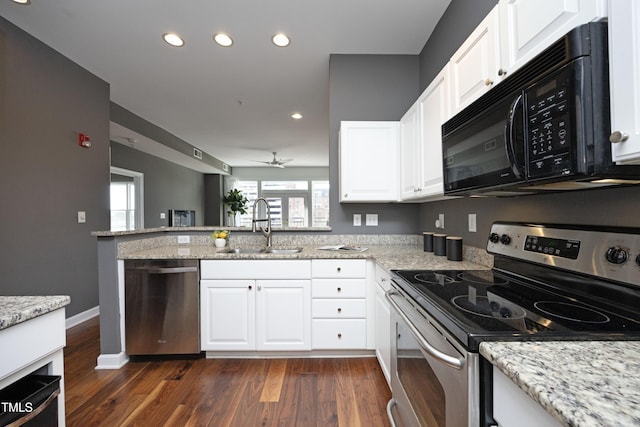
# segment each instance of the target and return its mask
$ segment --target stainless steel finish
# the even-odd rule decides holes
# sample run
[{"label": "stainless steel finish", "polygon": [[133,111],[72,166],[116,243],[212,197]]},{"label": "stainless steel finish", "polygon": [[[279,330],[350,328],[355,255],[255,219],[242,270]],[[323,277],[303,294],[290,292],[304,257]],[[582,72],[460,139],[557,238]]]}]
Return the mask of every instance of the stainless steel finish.
[{"label": "stainless steel finish", "polygon": [[[253,205],[252,226],[252,232],[256,232],[256,222],[267,222],[267,228],[260,226],[260,229],[267,239],[267,247],[270,248],[272,244],[272,227],[270,207],[266,199],[261,197],[256,199]],[[266,207],[267,219],[256,219],[256,209],[259,202],[263,202]]]},{"label": "stainless steel finish", "polygon": [[249,254],[262,253],[266,252],[264,248],[235,248],[233,249],[229,249],[223,252],[227,253],[242,254]]},{"label": "stainless steel finish", "polygon": [[129,355],[194,354],[200,353],[199,286],[198,260],[125,260],[125,352]]},{"label": "stainless steel finish", "polygon": [[[423,411],[432,411],[424,405],[424,395],[415,388],[427,387],[431,390],[441,389],[445,398],[437,405],[432,399],[427,407],[444,405],[446,425],[441,427],[477,426],[480,418],[479,354],[467,352],[431,315],[413,304],[411,298],[405,295],[402,290],[394,288],[395,292],[386,295],[391,302],[392,339],[391,354],[391,386],[394,403],[387,407],[396,406],[397,415],[404,426],[421,426],[421,420],[429,419],[432,415],[424,416]],[[460,363],[461,368],[456,368],[422,348],[423,340],[439,352]],[[413,330],[410,324],[418,333],[420,340],[415,339]],[[416,381],[408,386],[403,381]],[[424,375],[425,369],[429,370],[432,374]]]},{"label": "stainless steel finish", "polygon": [[298,253],[302,252],[303,248],[268,248],[264,251],[267,253],[280,254],[289,254]]},{"label": "stainless steel finish", "polygon": [[302,252],[303,248],[298,247],[296,248],[280,248],[268,247],[266,248],[238,248],[228,249],[222,252],[226,253],[241,254],[257,254],[261,253],[270,254],[293,254]]},{"label": "stainless steel finish", "polygon": [[[603,231],[564,229],[532,224],[517,224],[496,222],[492,225],[491,232],[501,236],[505,234],[509,236],[511,241],[508,245],[487,241],[487,251],[491,253],[521,259],[543,265],[557,267],[576,272],[635,285],[640,287],[640,275],[635,261],[640,252],[640,235],[623,232],[619,233]],[[570,259],[559,257],[545,253],[532,252],[523,250],[527,235],[539,237],[547,237],[557,239],[580,240],[580,252],[577,259]],[[628,260],[622,264],[615,265],[608,262],[605,255],[610,247],[619,247],[625,250],[629,255]]]},{"label": "stainless steel finish", "polygon": [[396,309],[398,314],[404,321],[420,345],[423,350],[435,358],[437,361],[455,369],[462,369],[464,365],[464,358],[458,358],[450,356],[445,353],[438,350],[427,341],[421,334],[415,326],[402,310],[392,297],[399,294],[397,290],[391,289],[385,293],[385,296],[392,306]]},{"label": "stainless steel finish", "polygon": [[396,401],[392,397],[388,402],[386,409],[389,421],[390,421],[391,427],[395,427],[397,426],[394,418],[392,412],[392,408],[396,405]]},{"label": "stainless steel finish", "polygon": [[613,143],[619,143],[628,140],[629,135],[626,133],[619,131],[616,131],[612,132],[609,138],[610,142]]}]

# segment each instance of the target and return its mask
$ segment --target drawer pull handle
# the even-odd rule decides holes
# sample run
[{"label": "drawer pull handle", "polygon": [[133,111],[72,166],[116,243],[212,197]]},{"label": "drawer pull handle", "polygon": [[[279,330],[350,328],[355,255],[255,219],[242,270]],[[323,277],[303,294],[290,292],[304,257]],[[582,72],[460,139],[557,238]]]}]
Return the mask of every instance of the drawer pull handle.
[{"label": "drawer pull handle", "polygon": [[342,334],[340,333],[337,334],[338,339],[341,339],[342,338]]},{"label": "drawer pull handle", "polygon": [[339,292],[341,292],[341,287],[338,287],[337,290]]},{"label": "drawer pull handle", "polygon": [[342,312],[342,308],[339,307],[337,310],[339,314],[340,313]]},{"label": "drawer pull handle", "polygon": [[249,290],[252,290],[252,286],[250,284],[248,287]]},{"label": "drawer pull handle", "polygon": [[341,267],[337,267],[337,272],[341,272]]}]

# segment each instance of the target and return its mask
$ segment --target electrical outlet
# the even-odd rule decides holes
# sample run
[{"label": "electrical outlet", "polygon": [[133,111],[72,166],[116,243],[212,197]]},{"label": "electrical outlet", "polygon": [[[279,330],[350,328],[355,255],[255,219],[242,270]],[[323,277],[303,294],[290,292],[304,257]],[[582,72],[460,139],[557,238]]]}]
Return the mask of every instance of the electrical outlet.
[{"label": "electrical outlet", "polygon": [[80,223],[86,223],[86,212],[84,211],[78,211],[77,214],[77,222]]},{"label": "electrical outlet", "polygon": [[473,214],[468,214],[468,231],[471,232],[477,232],[476,214],[475,213]]},{"label": "electrical outlet", "polygon": [[361,226],[362,224],[362,215],[360,214],[353,214],[353,226]]},{"label": "electrical outlet", "polygon": [[366,226],[378,226],[378,214],[366,214]]},{"label": "electrical outlet", "polygon": [[440,229],[444,229],[444,214],[439,214],[438,218],[435,222],[435,227]]},{"label": "electrical outlet", "polygon": [[160,219],[166,219],[166,215],[163,211],[161,214],[160,212]]},{"label": "electrical outlet", "polygon": [[180,236],[178,236],[178,244],[189,244],[190,242],[190,236],[186,235],[187,236],[182,235]]}]

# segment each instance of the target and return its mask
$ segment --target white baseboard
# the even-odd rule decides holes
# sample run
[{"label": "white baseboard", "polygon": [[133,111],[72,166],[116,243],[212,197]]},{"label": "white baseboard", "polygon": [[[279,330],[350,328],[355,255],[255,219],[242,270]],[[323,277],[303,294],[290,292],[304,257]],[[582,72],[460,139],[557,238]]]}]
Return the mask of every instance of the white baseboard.
[{"label": "white baseboard", "polygon": [[128,356],[123,352],[116,354],[100,354],[97,360],[97,365],[94,369],[98,370],[119,369],[126,364],[129,360]]},{"label": "white baseboard", "polygon": [[79,325],[81,323],[97,316],[99,316],[99,305],[92,308],[83,312],[77,314],[66,319],[65,323],[66,325],[66,329]]}]

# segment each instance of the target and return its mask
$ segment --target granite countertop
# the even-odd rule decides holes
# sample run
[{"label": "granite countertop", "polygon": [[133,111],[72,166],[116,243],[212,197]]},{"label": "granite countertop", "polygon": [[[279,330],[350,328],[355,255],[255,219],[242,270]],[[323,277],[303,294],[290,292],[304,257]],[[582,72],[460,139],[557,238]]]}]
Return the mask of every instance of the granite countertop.
[{"label": "granite countertop", "polygon": [[19,323],[21,323],[63,307],[70,303],[70,296],[57,295],[59,296],[0,296],[0,330],[5,329]]},{"label": "granite countertop", "polygon": [[579,427],[640,426],[640,341],[569,341],[564,342],[485,342],[480,345],[480,353],[553,416],[565,425]]},{"label": "granite countertop", "polygon": [[[489,268],[486,260],[474,259],[467,261],[449,261],[443,256],[436,256],[430,252],[424,252],[422,248],[416,245],[368,245],[365,252],[349,251],[335,251],[319,250],[317,246],[303,246],[301,252],[290,254],[269,254],[261,253],[237,254],[227,253],[210,245],[174,245],[145,249],[124,254],[119,258],[126,259],[247,259],[251,260],[264,259],[374,259],[386,270],[397,269],[484,269]],[[478,251],[481,257],[484,251]]]}]

